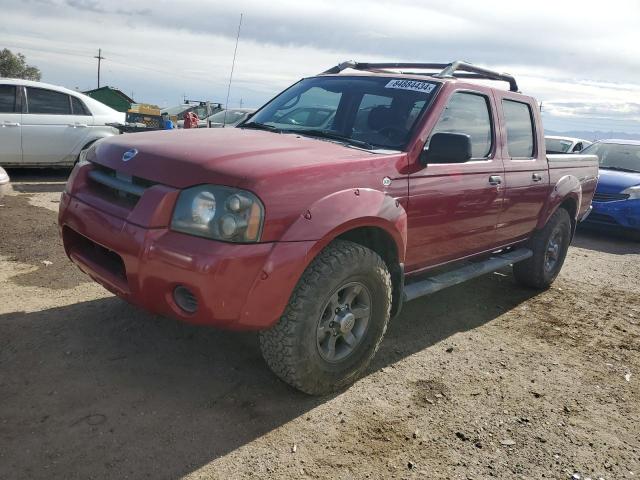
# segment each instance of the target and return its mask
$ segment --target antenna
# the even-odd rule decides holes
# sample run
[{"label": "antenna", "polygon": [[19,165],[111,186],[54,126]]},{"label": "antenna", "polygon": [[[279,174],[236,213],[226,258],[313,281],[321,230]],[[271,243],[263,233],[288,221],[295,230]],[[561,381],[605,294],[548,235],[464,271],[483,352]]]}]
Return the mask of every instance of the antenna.
[{"label": "antenna", "polygon": [[225,127],[228,107],[229,101],[230,92],[232,81],[235,64],[236,57],[240,34],[243,16],[241,12],[237,35],[232,64],[230,76],[229,81],[226,101],[225,106],[225,110],[222,127]]},{"label": "antenna", "polygon": [[106,58],[101,55],[101,49],[99,49],[98,54],[97,56],[94,56],[94,58],[98,59],[97,81],[97,88],[100,88],[100,80],[101,60],[104,59]]}]

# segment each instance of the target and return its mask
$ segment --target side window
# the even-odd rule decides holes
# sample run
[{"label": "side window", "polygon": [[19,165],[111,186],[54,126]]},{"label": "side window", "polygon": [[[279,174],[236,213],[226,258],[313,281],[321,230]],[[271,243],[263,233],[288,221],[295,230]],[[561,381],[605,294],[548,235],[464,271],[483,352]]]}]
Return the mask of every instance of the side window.
[{"label": "side window", "polygon": [[71,97],[73,115],[78,115],[87,116],[91,115],[88,110],[86,106],[84,104],[79,98],[72,96]]},{"label": "side window", "polygon": [[194,109],[193,111],[197,114],[199,119],[205,119],[207,116],[207,106],[206,106],[202,105],[204,106],[199,106]]},{"label": "side window", "polygon": [[579,152],[583,149],[583,145],[582,142],[578,142],[574,147],[572,151],[573,152]]},{"label": "side window", "polygon": [[533,121],[530,106],[524,103],[508,100],[502,102],[507,134],[507,145],[509,155],[514,158],[532,158],[534,155],[534,136]]},{"label": "side window", "polygon": [[68,94],[37,88],[27,88],[27,101],[28,113],[33,114],[50,114],[69,115],[71,112],[71,106]]},{"label": "side window", "polygon": [[16,110],[16,87],[12,85],[0,85],[0,113],[14,113]]},{"label": "side window", "polygon": [[471,139],[473,158],[483,158],[488,156],[492,147],[492,125],[488,100],[484,95],[462,92],[458,92],[451,97],[432,133],[457,133],[469,135]]}]

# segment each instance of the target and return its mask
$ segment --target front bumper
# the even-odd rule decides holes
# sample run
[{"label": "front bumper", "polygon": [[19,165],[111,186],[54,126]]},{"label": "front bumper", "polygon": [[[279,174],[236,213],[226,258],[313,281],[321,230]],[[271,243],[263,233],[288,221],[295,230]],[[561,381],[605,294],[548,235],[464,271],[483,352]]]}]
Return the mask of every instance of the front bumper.
[{"label": "front bumper", "polygon": [[631,200],[625,200],[601,202],[595,200],[592,202],[593,210],[585,221],[586,224],[622,228],[627,229],[640,230],[640,199],[635,199]]},{"label": "front bumper", "polygon": [[[300,276],[306,267],[313,242],[288,242],[245,244],[232,244],[195,237],[171,231],[166,228],[145,228],[96,208],[65,192],[61,198],[59,222],[65,250],[70,259],[93,279],[115,294],[154,313],[171,316],[190,323],[234,329],[267,329],[278,321]],[[179,285],[192,291],[198,308],[192,313],[184,310],[176,303],[174,292]]]}]

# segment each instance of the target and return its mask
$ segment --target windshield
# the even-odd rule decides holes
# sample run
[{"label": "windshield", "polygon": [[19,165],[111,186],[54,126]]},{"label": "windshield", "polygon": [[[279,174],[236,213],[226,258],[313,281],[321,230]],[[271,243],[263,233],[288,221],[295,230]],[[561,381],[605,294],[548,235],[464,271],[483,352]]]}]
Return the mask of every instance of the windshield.
[{"label": "windshield", "polygon": [[569,152],[573,144],[573,141],[564,139],[557,139],[545,138],[546,150],[547,153],[565,153]]},{"label": "windshield", "polygon": [[167,113],[171,116],[177,116],[190,109],[192,106],[188,104],[183,104],[176,106],[167,108],[162,110],[161,112],[163,113]]},{"label": "windshield", "polygon": [[[213,123],[224,123],[227,125],[237,123],[248,113],[244,111],[224,110],[212,115],[207,119]],[[226,111],[226,121],[225,118],[225,113]]]},{"label": "windshield", "polygon": [[262,126],[274,131],[289,132],[318,136],[359,146],[368,145],[372,148],[400,150],[406,146],[416,122],[428,107],[436,90],[437,82],[379,77],[332,77],[328,76],[304,79],[278,96],[241,127],[248,128]]},{"label": "windshield", "polygon": [[607,168],[627,171],[640,172],[640,145],[605,143],[595,143],[582,151],[581,154],[594,154],[598,156],[600,168]]}]

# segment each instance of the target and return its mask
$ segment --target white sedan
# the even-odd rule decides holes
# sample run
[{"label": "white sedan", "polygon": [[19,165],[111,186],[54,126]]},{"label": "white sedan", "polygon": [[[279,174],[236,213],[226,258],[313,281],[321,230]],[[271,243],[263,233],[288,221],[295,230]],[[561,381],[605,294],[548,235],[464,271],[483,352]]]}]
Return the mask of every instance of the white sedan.
[{"label": "white sedan", "polygon": [[125,122],[125,114],[117,111],[81,93],[61,87],[27,80],[0,78],[0,165],[5,167],[54,166],[69,166],[74,164],[81,151],[99,139],[118,134],[119,130],[107,124]]},{"label": "white sedan", "polygon": [[554,136],[545,136],[546,152],[548,154],[578,153],[585,148],[591,145],[593,142],[586,140],[572,137]]}]

